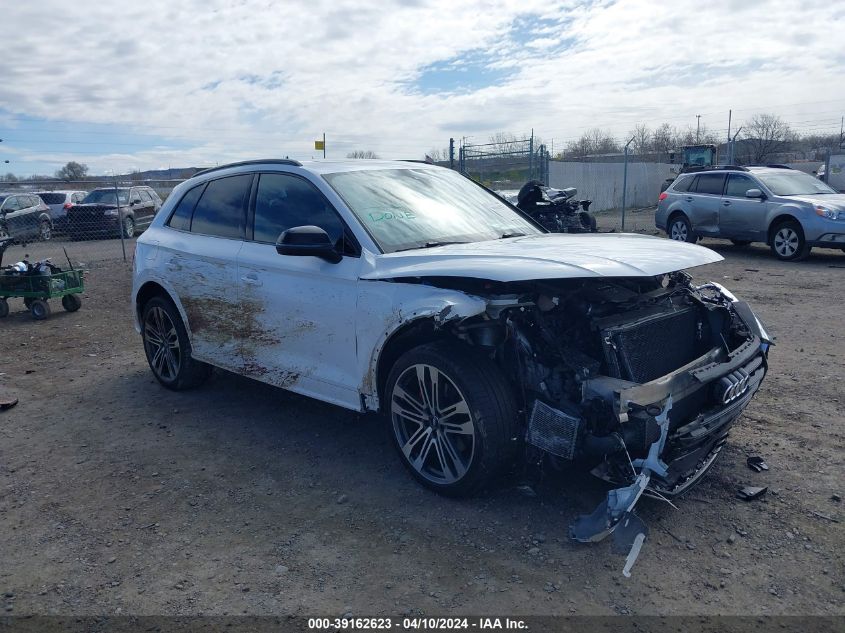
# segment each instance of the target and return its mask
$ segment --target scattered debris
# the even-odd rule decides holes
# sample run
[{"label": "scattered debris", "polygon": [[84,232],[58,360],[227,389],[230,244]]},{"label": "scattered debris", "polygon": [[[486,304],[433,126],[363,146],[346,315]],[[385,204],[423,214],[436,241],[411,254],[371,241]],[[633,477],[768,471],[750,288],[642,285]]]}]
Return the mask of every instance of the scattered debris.
[{"label": "scattered debris", "polygon": [[828,515],[826,515],[816,511],[810,510],[810,514],[819,518],[821,518],[835,523],[839,523],[839,520],[835,518]]},{"label": "scattered debris", "polygon": [[747,466],[756,472],[768,471],[770,469],[762,457],[754,455],[747,458]]},{"label": "scattered debris", "polygon": [[12,399],[0,399],[0,411],[8,410],[18,404],[18,398],[14,398]]},{"label": "scattered debris", "polygon": [[835,493],[831,495],[830,499],[835,502],[841,502],[842,499],[841,495]]},{"label": "scattered debris", "polygon": [[756,487],[750,486],[740,489],[738,492],[738,497],[746,501],[750,501],[758,498],[764,496],[768,489],[767,487]]}]

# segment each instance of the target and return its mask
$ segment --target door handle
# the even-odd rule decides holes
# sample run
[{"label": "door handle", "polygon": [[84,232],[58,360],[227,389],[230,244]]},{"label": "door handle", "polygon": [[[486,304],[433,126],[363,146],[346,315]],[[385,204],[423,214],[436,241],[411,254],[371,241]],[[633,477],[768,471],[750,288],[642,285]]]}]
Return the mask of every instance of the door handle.
[{"label": "door handle", "polygon": [[726,200],[721,204],[726,207],[731,206],[731,202],[727,200]]},{"label": "door handle", "polygon": [[694,201],[692,200],[694,199],[690,196],[686,196],[688,197],[685,197],[685,201],[690,202]]},{"label": "door handle", "polygon": [[249,285],[257,286],[261,286],[263,282],[259,280],[256,274],[251,273],[241,277],[241,280],[245,283]]}]

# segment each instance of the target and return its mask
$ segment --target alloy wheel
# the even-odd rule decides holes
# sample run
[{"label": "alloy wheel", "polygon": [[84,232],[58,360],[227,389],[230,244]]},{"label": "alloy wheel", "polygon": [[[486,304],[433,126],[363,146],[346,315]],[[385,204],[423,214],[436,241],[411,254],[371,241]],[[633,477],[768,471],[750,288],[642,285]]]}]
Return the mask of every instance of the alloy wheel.
[{"label": "alloy wheel", "polygon": [[688,231],[686,223],[681,220],[676,220],[672,225],[670,231],[670,235],[671,239],[678,241],[682,241],[686,242],[688,237]]},{"label": "alloy wheel", "polygon": [[151,367],[160,379],[167,381],[175,380],[180,369],[182,357],[176,328],[166,311],[160,307],[156,306],[150,309],[146,316],[144,326],[144,343]]},{"label": "alloy wheel", "polygon": [[135,226],[134,221],[130,218],[126,218],[124,221],[124,238],[133,238],[135,230]]},{"label": "alloy wheel", "polygon": [[416,364],[406,369],[396,381],[391,398],[391,418],[395,435],[405,459],[418,474],[435,484],[452,484],[462,479],[469,469],[475,453],[475,425],[468,403],[456,385],[444,372],[429,364]]},{"label": "alloy wheel", "polygon": [[792,257],[798,250],[800,241],[799,236],[795,230],[789,227],[781,227],[776,233],[774,239],[774,247],[777,253],[783,257]]},{"label": "alloy wheel", "polygon": [[40,228],[40,239],[43,241],[49,241],[52,235],[51,226],[47,221],[41,223]]}]

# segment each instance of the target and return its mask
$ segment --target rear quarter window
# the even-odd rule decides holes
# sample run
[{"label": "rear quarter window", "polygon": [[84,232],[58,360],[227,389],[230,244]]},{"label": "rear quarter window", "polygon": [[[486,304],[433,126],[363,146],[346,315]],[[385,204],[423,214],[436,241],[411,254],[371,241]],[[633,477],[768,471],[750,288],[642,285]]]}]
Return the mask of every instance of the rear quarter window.
[{"label": "rear quarter window", "polygon": [[676,192],[688,192],[690,185],[695,178],[691,176],[686,176],[688,177],[683,177],[676,180],[671,189]]},{"label": "rear quarter window", "polygon": [[195,207],[205,187],[205,183],[194,187],[184,194],[172,213],[167,223],[171,228],[187,231],[190,230],[191,219]]}]

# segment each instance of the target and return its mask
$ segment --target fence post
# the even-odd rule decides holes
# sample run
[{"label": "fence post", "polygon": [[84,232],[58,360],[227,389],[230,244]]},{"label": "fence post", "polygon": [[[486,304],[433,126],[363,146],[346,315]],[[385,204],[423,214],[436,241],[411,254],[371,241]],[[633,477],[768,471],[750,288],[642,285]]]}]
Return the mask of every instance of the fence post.
[{"label": "fence post", "polygon": [[627,183],[628,163],[629,147],[635,138],[633,136],[624,147],[624,156],[623,179],[622,204],[621,229],[623,232],[625,229],[626,198],[627,190]]},{"label": "fence post", "polygon": [[[127,261],[123,225],[124,227],[124,220],[121,216],[120,207],[117,174],[113,170],[114,178],[115,201],[117,210],[118,230],[121,241],[123,260],[125,262]],[[130,203],[129,195],[127,195],[127,211]]]},{"label": "fence post", "polygon": [[449,138],[449,161],[450,169],[454,169],[454,138]]}]

